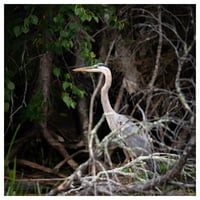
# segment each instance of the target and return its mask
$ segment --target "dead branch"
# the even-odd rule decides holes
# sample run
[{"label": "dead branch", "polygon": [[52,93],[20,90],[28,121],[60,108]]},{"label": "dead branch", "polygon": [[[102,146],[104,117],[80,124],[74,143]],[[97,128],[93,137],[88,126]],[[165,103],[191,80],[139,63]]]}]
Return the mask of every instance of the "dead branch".
[{"label": "dead branch", "polygon": [[122,85],[120,87],[116,101],[114,107],[114,109],[117,113],[119,111],[122,99],[124,91],[125,86],[124,81],[125,83],[125,79],[123,77]]},{"label": "dead branch", "polygon": [[72,158],[70,159],[69,160],[70,156],[69,153],[67,151],[64,146],[55,139],[54,138],[51,134],[47,127],[43,126],[43,133],[44,137],[50,145],[62,155],[67,161],[67,162],[72,169],[76,169],[78,165]]},{"label": "dead branch", "polygon": [[21,164],[29,167],[35,169],[42,171],[46,173],[57,175],[60,177],[64,178],[65,176],[65,175],[61,173],[57,173],[55,170],[48,167],[43,166],[38,164],[37,163],[22,159],[17,159],[17,163],[20,163]]},{"label": "dead branch", "polygon": [[149,88],[152,88],[154,84],[157,77],[160,63],[161,52],[162,48],[163,39],[162,34],[163,36],[162,29],[162,13],[161,8],[162,7],[158,6],[158,29],[159,37],[157,49],[157,52],[155,65],[152,77],[150,82],[149,83]]},{"label": "dead branch", "polygon": [[81,153],[88,153],[88,150],[82,149],[84,150],[80,150],[74,153],[63,160],[57,164],[54,168],[54,170],[58,171],[66,162],[76,156]]}]

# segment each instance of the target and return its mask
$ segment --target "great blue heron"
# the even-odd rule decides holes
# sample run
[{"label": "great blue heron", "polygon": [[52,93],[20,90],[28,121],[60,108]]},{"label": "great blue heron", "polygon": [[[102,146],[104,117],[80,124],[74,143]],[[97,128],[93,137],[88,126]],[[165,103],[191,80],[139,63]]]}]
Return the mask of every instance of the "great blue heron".
[{"label": "great blue heron", "polygon": [[[108,92],[112,82],[112,75],[110,70],[105,64],[101,63],[92,66],[79,68],[74,69],[73,71],[78,72],[92,72],[103,73],[105,77],[105,82],[102,88],[101,89],[101,101],[105,116],[109,127],[111,131],[115,131],[116,130],[118,135],[123,141],[127,147],[131,149],[132,155],[133,157],[144,156],[148,156],[152,154],[152,146],[149,135],[148,135],[143,131],[141,131],[141,128],[127,117],[124,115],[116,113],[111,106],[109,99]],[[152,168],[152,166],[154,170],[155,167],[152,161],[147,161],[148,165]]]}]

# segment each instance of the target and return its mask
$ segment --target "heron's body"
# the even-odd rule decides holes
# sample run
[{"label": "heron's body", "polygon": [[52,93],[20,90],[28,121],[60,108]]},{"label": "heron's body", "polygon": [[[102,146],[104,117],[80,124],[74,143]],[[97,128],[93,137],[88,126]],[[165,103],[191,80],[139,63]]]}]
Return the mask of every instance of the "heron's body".
[{"label": "heron's body", "polygon": [[109,99],[108,92],[112,82],[112,76],[110,70],[103,64],[98,64],[90,67],[80,68],[74,69],[74,71],[81,72],[100,72],[104,74],[105,78],[105,82],[102,88],[101,89],[101,101],[106,119],[109,127],[111,131],[115,131],[116,130],[118,135],[123,141],[128,148],[133,152],[134,157],[137,157],[142,155],[145,156],[152,154],[152,150],[149,136],[144,132],[140,130],[142,129],[130,120],[124,115],[119,114],[115,112],[111,106]]}]

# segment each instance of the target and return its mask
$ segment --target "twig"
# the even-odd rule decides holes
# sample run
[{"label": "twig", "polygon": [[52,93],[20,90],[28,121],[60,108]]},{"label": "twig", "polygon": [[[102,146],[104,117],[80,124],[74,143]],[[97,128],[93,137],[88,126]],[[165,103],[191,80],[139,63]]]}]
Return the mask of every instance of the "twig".
[{"label": "twig", "polygon": [[176,185],[180,187],[190,188],[194,188],[197,186],[194,184],[192,184],[180,182],[172,180],[171,180],[168,182],[174,185]]},{"label": "twig", "polygon": [[81,153],[88,153],[88,150],[83,149],[81,150],[80,150],[74,153],[60,162],[54,167],[54,170],[58,170],[69,160],[77,155]]},{"label": "twig", "polygon": [[186,55],[182,56],[179,60],[178,58],[178,68],[176,76],[175,84],[176,88],[179,98],[185,109],[189,111],[190,115],[191,113],[193,117],[194,115],[194,114],[187,102],[185,97],[181,90],[180,83],[180,76],[184,62],[186,61],[186,56],[188,55]]},{"label": "twig", "polygon": [[148,85],[148,86],[150,89],[150,94],[149,94],[147,99],[146,114],[147,114],[149,107],[151,103],[152,95],[153,86],[158,75],[159,67],[160,63],[160,59],[162,46],[163,37],[162,36],[162,15],[161,8],[162,7],[158,6],[158,31],[159,37],[157,49],[156,63],[155,64],[153,74],[151,80]]},{"label": "twig", "polygon": [[150,82],[149,83],[149,87],[151,90],[153,86],[157,77],[160,63],[160,59],[162,46],[163,37],[162,36],[162,15],[161,8],[162,7],[158,6],[158,25],[159,39],[157,49],[157,53],[155,66],[154,70],[153,75]]},{"label": "twig", "polygon": [[[67,178],[65,177],[61,178],[16,178],[15,181],[20,182],[44,182],[59,181],[63,181]],[[7,176],[4,176],[4,179],[9,180],[11,180],[11,178]]]},{"label": "twig", "polygon": [[57,175],[64,178],[65,176],[65,175],[60,173],[54,172],[56,171],[52,169],[38,164],[27,160],[21,159],[17,159],[17,162],[24,165],[28,166],[35,169],[40,170],[44,172]]},{"label": "twig", "polygon": [[120,88],[118,94],[117,99],[114,106],[114,109],[117,113],[119,111],[120,105],[123,97],[124,89],[125,85],[124,87],[125,84],[124,83],[125,79],[123,78],[121,87]]}]

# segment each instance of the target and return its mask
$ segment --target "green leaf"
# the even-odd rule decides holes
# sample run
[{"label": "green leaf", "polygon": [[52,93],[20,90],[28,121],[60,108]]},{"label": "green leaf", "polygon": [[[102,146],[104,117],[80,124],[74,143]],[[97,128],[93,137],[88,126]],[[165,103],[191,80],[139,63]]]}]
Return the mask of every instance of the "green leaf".
[{"label": "green leaf", "polygon": [[90,15],[83,14],[81,17],[81,19],[84,23],[84,21],[89,21],[90,22],[92,18]]},{"label": "green leaf", "polygon": [[96,20],[94,21],[98,23],[99,22],[99,18],[97,16],[93,16],[93,19]]},{"label": "green leaf", "polygon": [[53,16],[53,20],[56,24],[58,21],[58,19],[56,15],[54,18]]},{"label": "green leaf", "polygon": [[76,5],[75,10],[75,15],[78,16],[82,13],[82,8],[78,5]]},{"label": "green leaf", "polygon": [[29,32],[29,27],[28,26],[24,26],[23,28],[22,26],[22,32],[26,34],[27,33]]},{"label": "green leaf", "polygon": [[69,73],[68,73],[64,74],[65,81],[66,80],[70,80],[70,78],[71,78]]},{"label": "green leaf", "polygon": [[75,95],[81,97],[79,98],[83,98],[85,94],[85,91],[81,90],[77,87],[74,85],[72,85],[72,93]]},{"label": "green leaf", "polygon": [[90,53],[90,57],[93,58],[97,57],[96,56],[94,52],[92,50]]},{"label": "green leaf", "polygon": [[54,22],[60,24],[64,24],[65,22],[65,18],[64,20],[63,14],[59,13],[53,18],[53,20]]},{"label": "green leaf", "polygon": [[31,15],[30,18],[32,24],[37,25],[39,20],[38,21],[38,17],[35,15]]},{"label": "green leaf", "polygon": [[64,95],[63,93],[62,99],[67,106],[69,109],[70,107],[74,109],[76,106],[76,102],[70,97],[65,93]]},{"label": "green leaf", "polygon": [[71,83],[67,82],[64,82],[62,85],[63,89],[65,90],[69,87],[71,87]]},{"label": "green leaf", "polygon": [[13,30],[16,37],[20,36],[22,32],[21,27],[19,26],[15,26]]},{"label": "green leaf", "polygon": [[75,32],[79,27],[78,23],[70,23],[69,25],[69,29],[71,32]]},{"label": "green leaf", "polygon": [[61,73],[61,69],[57,67],[56,66],[53,70],[53,74],[58,78],[59,77]]},{"label": "green leaf", "polygon": [[30,22],[30,18],[28,17],[27,16],[24,20],[24,27],[29,27]]},{"label": "green leaf", "polygon": [[7,88],[10,90],[14,90],[15,89],[15,85],[12,81],[8,81],[7,84]]},{"label": "green leaf", "polygon": [[69,48],[72,48],[73,46],[73,41],[71,40],[68,41]]},{"label": "green leaf", "polygon": [[76,107],[76,103],[77,102],[73,101],[71,103],[71,108],[75,109]]},{"label": "green leaf", "polygon": [[70,40],[63,40],[62,39],[61,44],[64,48],[69,49],[73,47],[73,42]]},{"label": "green leaf", "polygon": [[68,32],[64,30],[61,30],[60,32],[60,36],[62,37],[66,37],[64,38],[68,37]]}]

